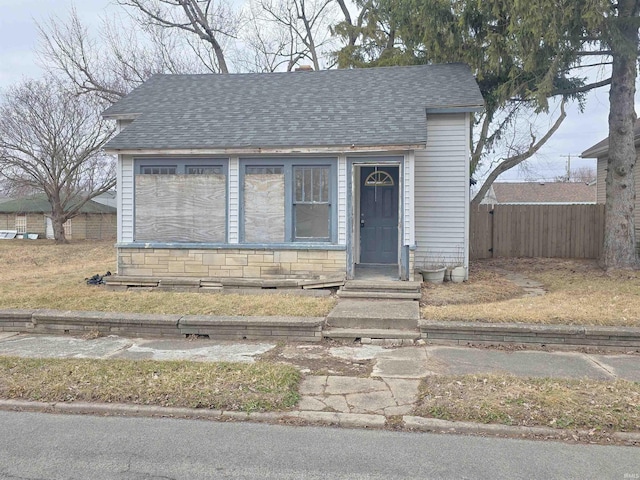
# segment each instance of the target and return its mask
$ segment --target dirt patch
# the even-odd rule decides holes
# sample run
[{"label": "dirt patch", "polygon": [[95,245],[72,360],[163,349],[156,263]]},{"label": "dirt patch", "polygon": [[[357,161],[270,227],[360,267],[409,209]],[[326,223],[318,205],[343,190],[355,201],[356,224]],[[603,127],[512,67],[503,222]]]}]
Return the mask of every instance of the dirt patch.
[{"label": "dirt patch", "polygon": [[469,272],[469,281],[462,283],[445,282],[440,284],[422,283],[422,291],[421,306],[427,306],[462,305],[495,302],[519,297],[524,294],[524,290],[497,271],[482,264],[476,262],[471,264]]},{"label": "dirt patch", "polygon": [[[625,326],[635,327],[640,326],[640,272],[630,271],[605,272],[593,260],[537,259],[494,259],[473,262],[470,271],[470,281],[462,284],[444,284],[433,287],[428,285],[423,291],[421,314],[423,318],[438,321],[472,321],[487,322]],[[505,272],[515,272],[524,277],[540,283],[545,292],[542,296],[525,296],[523,290],[508,279]]]},{"label": "dirt patch", "polygon": [[274,348],[258,357],[261,360],[280,363],[293,366],[306,375],[327,375],[361,377],[367,377],[371,374],[375,360],[353,359],[348,360],[336,357],[331,355],[329,350],[334,344],[328,340],[318,344],[280,344]]}]

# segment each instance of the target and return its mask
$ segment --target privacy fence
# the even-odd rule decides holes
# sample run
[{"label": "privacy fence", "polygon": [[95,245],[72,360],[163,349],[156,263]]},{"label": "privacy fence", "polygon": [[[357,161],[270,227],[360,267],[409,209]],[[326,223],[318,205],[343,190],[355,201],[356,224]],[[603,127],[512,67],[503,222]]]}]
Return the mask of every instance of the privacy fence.
[{"label": "privacy fence", "polygon": [[604,232],[604,205],[599,204],[577,205],[483,205],[471,208],[470,229],[470,259],[478,259],[498,257],[550,257],[573,258],[598,258],[601,252]]}]

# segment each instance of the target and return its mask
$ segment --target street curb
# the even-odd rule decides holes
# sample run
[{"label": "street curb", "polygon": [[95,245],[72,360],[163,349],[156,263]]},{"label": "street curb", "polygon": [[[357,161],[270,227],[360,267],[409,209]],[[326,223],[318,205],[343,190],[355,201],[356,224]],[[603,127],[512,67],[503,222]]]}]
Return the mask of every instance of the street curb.
[{"label": "street curb", "polygon": [[74,414],[83,414],[138,417],[165,417],[199,419],[247,421],[270,423],[298,420],[315,424],[334,425],[341,427],[356,428],[384,428],[387,419],[382,415],[308,411],[272,412],[246,412],[154,406],[148,405],[136,405],[115,403],[111,404],[82,402],[45,402],[18,400],[0,400],[0,410]]},{"label": "street curb", "polygon": [[[18,400],[0,400],[0,410],[68,414],[81,414],[134,417],[153,417],[195,419],[207,419],[217,421],[244,421],[262,423],[283,423],[297,421],[315,425],[327,425],[348,428],[370,428],[381,429],[385,427],[387,419],[384,415],[313,411],[267,412],[246,412],[123,404],[110,404],[79,402],[45,402]],[[457,422],[406,415],[401,418],[404,429],[423,432],[485,435],[516,437],[531,436],[556,437],[570,437],[575,434],[589,436],[590,431],[584,430],[575,431],[541,427],[512,426],[495,424],[484,424],[468,422]],[[610,436],[615,440],[631,444],[640,444],[640,433],[626,432],[613,432]]]},{"label": "street curb", "polygon": [[[550,437],[569,436],[576,434],[583,436],[589,436],[589,430],[579,430],[575,431],[541,427],[514,426],[495,424],[484,424],[468,422],[458,422],[413,416],[404,416],[403,419],[405,428],[426,432],[443,432],[461,434],[477,434],[500,435],[512,437],[527,435]],[[624,432],[612,432],[611,437],[617,440],[629,443],[636,443],[640,444],[640,433]]]}]

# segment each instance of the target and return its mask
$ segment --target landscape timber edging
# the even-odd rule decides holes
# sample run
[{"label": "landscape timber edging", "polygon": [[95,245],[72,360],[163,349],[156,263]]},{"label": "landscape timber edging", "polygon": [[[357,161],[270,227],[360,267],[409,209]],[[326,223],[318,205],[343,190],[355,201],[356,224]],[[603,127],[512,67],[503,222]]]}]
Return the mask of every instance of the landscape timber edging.
[{"label": "landscape timber edging", "polygon": [[422,339],[430,343],[442,343],[458,345],[479,344],[513,345],[560,346],[569,348],[588,347],[619,348],[640,348],[640,328],[633,327],[529,324],[505,323],[457,322],[439,322],[420,320],[419,327]]},{"label": "landscape timber edging", "polygon": [[229,316],[224,317],[169,315],[111,312],[62,311],[42,309],[30,310],[8,309],[0,311],[0,332],[85,335],[94,332],[107,335],[183,337],[187,335],[198,335],[220,340],[259,340],[263,339],[293,341],[319,342],[322,338],[323,317],[263,317]]}]

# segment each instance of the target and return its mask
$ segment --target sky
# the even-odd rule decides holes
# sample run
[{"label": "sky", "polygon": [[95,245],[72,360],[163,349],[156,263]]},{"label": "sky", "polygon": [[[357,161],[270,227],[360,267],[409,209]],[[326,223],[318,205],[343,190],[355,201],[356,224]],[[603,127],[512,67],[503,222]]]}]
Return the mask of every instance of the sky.
[{"label": "sky", "polygon": [[[0,0],[0,81],[0,90],[25,78],[34,78],[43,74],[35,52],[38,41],[38,33],[35,21],[42,23],[52,16],[65,18],[74,3],[82,22],[90,26],[99,24],[101,15],[118,13],[122,9],[111,0],[85,0],[73,2],[69,0]],[[560,128],[529,164],[529,175],[516,168],[502,175],[499,180],[513,181],[531,179],[550,181],[557,177],[565,174],[569,155],[572,170],[584,166],[595,168],[595,160],[579,159],[579,154],[608,135],[607,119],[608,113],[608,87],[588,94],[585,111],[580,113],[576,105],[570,105],[567,110],[568,116]]]}]

